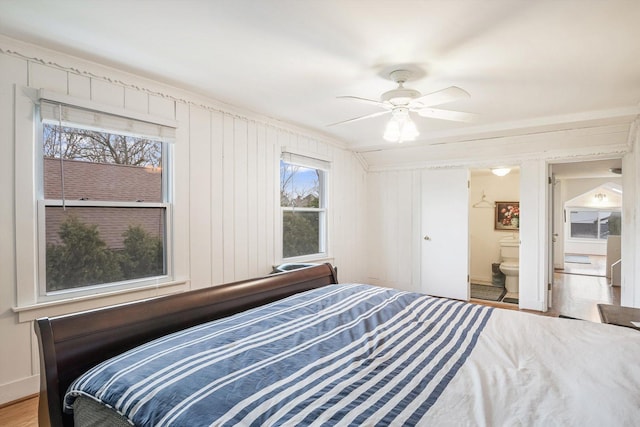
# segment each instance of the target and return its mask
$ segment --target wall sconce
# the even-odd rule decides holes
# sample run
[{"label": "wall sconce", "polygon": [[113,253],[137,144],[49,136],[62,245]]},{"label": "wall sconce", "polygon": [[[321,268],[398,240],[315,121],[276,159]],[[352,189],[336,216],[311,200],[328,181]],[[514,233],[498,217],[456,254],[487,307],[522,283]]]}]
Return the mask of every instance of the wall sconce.
[{"label": "wall sconce", "polygon": [[491,168],[491,171],[494,175],[502,177],[503,176],[507,175],[510,171],[512,169],[505,167],[500,167],[496,168]]},{"label": "wall sconce", "polygon": [[599,203],[603,203],[606,202],[607,198],[607,195],[603,193],[597,193],[594,195],[594,199]]}]

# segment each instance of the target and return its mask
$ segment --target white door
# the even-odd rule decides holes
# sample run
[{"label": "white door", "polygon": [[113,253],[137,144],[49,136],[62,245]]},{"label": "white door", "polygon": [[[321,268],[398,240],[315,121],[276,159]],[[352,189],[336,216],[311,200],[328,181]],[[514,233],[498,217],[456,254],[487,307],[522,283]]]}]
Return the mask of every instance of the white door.
[{"label": "white door", "polygon": [[427,170],[422,172],[422,245],[421,290],[426,294],[462,300],[469,300],[468,268],[469,262],[468,236],[469,230],[468,221],[468,169],[446,169],[444,170]]}]

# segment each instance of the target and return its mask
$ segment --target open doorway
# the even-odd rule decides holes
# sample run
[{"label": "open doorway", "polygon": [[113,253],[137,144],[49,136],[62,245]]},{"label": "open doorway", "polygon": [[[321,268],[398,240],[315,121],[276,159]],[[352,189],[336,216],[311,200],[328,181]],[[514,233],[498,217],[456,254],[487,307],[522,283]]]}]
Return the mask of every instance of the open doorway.
[{"label": "open doorway", "polygon": [[471,169],[469,184],[469,265],[470,299],[484,303],[488,302],[513,307],[519,306],[519,226],[520,172],[519,167],[511,165],[500,167]]},{"label": "open doorway", "polygon": [[553,183],[552,220],[552,236],[550,249],[553,267],[550,310],[554,314],[599,322],[597,303],[620,304],[620,289],[621,255],[620,246],[622,195],[622,178],[621,159],[603,160],[552,164],[550,169]]}]

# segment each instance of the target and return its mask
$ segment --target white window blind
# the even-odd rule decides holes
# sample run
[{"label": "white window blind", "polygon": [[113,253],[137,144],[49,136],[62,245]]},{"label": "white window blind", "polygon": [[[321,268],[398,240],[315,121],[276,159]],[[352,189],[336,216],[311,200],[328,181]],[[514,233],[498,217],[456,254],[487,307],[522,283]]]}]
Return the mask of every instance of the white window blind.
[{"label": "white window blind", "polygon": [[116,131],[123,134],[136,137],[171,142],[175,142],[176,129],[165,125],[143,121],[92,110],[42,100],[40,103],[40,115],[43,122],[54,124],[60,123],[64,126],[82,127],[90,130],[103,131]]},{"label": "white window blind", "polygon": [[328,161],[316,158],[294,153],[283,151],[281,157],[284,162],[291,164],[308,167],[313,169],[317,169],[327,171],[331,170],[331,163]]}]

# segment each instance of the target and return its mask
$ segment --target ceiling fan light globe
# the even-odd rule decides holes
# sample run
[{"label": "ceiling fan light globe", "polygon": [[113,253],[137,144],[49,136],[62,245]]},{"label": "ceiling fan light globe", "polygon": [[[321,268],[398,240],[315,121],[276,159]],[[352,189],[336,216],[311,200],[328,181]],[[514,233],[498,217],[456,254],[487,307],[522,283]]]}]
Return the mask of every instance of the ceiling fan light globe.
[{"label": "ceiling fan light globe", "polygon": [[383,136],[384,139],[389,142],[398,142],[401,134],[399,121],[394,118],[389,120],[386,126],[384,135]]},{"label": "ceiling fan light globe", "polygon": [[404,123],[404,124],[401,128],[401,141],[414,141],[419,134],[419,133],[415,124],[409,117]]},{"label": "ceiling fan light globe", "polygon": [[416,126],[409,116],[407,109],[394,109],[392,117],[387,124],[383,138],[389,142],[396,142],[401,143],[405,141],[414,141],[419,134]]}]

